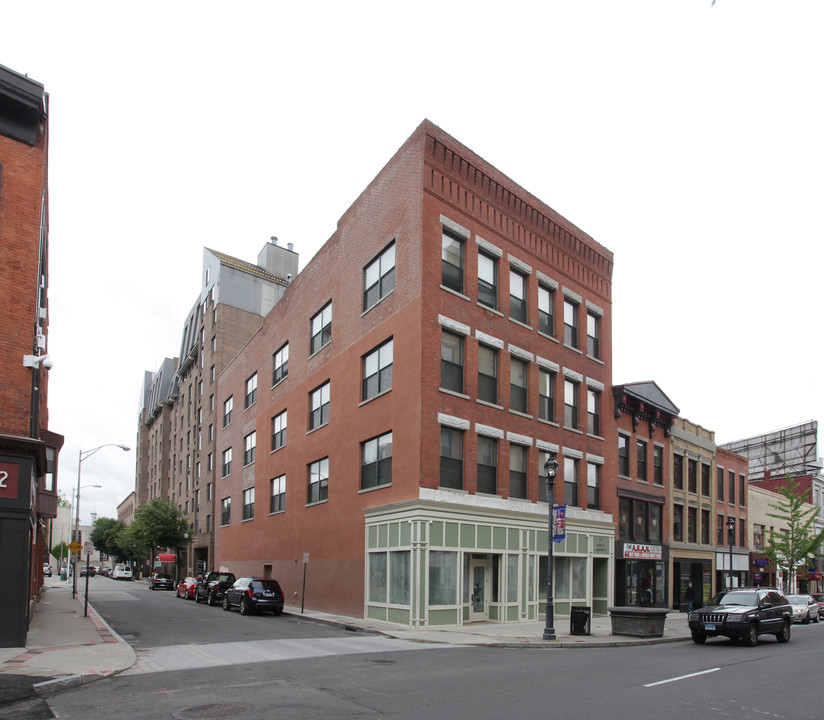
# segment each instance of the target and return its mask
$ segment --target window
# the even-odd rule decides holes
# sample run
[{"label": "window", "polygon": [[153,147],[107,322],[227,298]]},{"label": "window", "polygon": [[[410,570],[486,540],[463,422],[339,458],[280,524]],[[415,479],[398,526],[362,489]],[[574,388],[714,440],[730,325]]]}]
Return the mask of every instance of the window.
[{"label": "window", "polygon": [[744,507],[746,503],[746,476],[743,474],[739,474],[739,506]]},{"label": "window", "polygon": [[363,357],[362,364],[363,369],[362,392],[362,401],[367,400],[391,389],[393,376],[393,339],[389,339],[380,346]]},{"label": "window", "polygon": [[643,440],[637,440],[637,480],[644,482],[648,482],[647,467],[647,442]]},{"label": "window", "polygon": [[710,542],[710,510],[701,510],[701,543],[707,546]]},{"label": "window", "polygon": [[642,542],[661,542],[662,507],[660,504],[625,498],[619,498],[619,537]]},{"label": "window", "polygon": [[600,358],[600,317],[592,312],[587,312],[587,355],[596,359]]},{"label": "window", "polygon": [[564,501],[565,505],[578,506],[578,487],[577,483],[578,467],[578,459],[565,457],[563,460],[564,484]]},{"label": "window", "polygon": [[764,526],[759,524],[753,524],[753,549],[759,551],[763,548],[764,530]]},{"label": "window", "polygon": [[458,576],[457,552],[429,551],[429,606],[454,605],[457,600]]},{"label": "window", "polygon": [[555,418],[554,415],[555,373],[545,369],[539,369],[539,418],[549,422],[554,422]]},{"label": "window", "polygon": [[254,487],[243,490],[243,497],[242,520],[249,520],[254,518],[254,510],[255,488]]},{"label": "window", "polygon": [[684,455],[674,454],[673,475],[673,485],[674,489],[681,490],[684,488],[683,479],[684,475],[683,471],[684,467]]},{"label": "window", "polygon": [[464,242],[461,238],[444,228],[442,232],[442,285],[458,293],[463,293],[464,265]]},{"label": "window", "polygon": [[287,410],[285,410],[272,418],[272,452],[285,446],[287,438]]},{"label": "window", "polygon": [[688,507],[688,543],[696,543],[697,539],[697,508],[693,507]]},{"label": "window", "polygon": [[600,435],[600,392],[599,392],[588,387],[587,394],[588,425],[587,430],[588,434],[598,436]]},{"label": "window", "polygon": [[256,435],[255,430],[244,437],[244,466],[251,464],[255,461]]},{"label": "window", "polygon": [[311,320],[311,331],[310,354],[314,354],[331,341],[332,315],[332,303],[328,302]]},{"label": "window", "polygon": [[232,454],[232,449],[231,447],[223,451],[222,476],[224,477],[228,476],[231,472]]},{"label": "window", "polygon": [[510,317],[515,320],[520,322],[526,324],[527,320],[527,304],[526,300],[527,296],[527,278],[522,274],[510,268]]},{"label": "window", "polygon": [[459,430],[442,426],[441,431],[440,474],[440,486],[445,488],[462,489],[463,485],[463,432]]},{"label": "window", "polygon": [[526,414],[528,409],[527,400],[527,363],[519,358],[510,357],[510,406],[512,410]]},{"label": "window", "polygon": [[724,469],[720,467],[717,467],[717,502],[724,502]]},{"label": "window", "polygon": [[673,507],[673,539],[678,542],[683,541],[683,505],[675,504]]},{"label": "window", "polygon": [[739,547],[746,547],[747,540],[746,525],[743,520],[743,518],[738,518],[737,524],[739,532]]},{"label": "window", "polygon": [[365,489],[392,484],[392,469],[393,437],[391,431],[378,437],[365,441],[361,446],[362,465],[361,470],[361,489]]},{"label": "window", "polygon": [[308,495],[307,502],[310,504],[328,500],[329,459],[327,457],[309,464]]},{"label": "window", "polygon": [[310,393],[310,420],[309,429],[313,430],[322,426],[329,422],[330,408],[330,395],[331,389],[330,382],[328,381],[321,386]]},{"label": "window", "polygon": [[564,396],[565,404],[565,415],[564,422],[566,427],[576,429],[578,428],[578,383],[565,378]]},{"label": "window", "polygon": [[719,514],[717,517],[717,536],[716,541],[718,545],[725,545],[725,519],[723,515]]},{"label": "window", "polygon": [[697,494],[697,462],[693,459],[688,459],[688,492]]},{"label": "window", "polygon": [[289,350],[289,344],[285,343],[273,356],[273,379],[272,384],[275,385],[288,376]]},{"label": "window", "polygon": [[223,423],[223,427],[227,427],[231,422],[232,418],[233,402],[233,398],[231,395],[224,403]]},{"label": "window", "polygon": [[574,348],[578,348],[578,322],[577,318],[578,312],[578,305],[566,297],[564,300],[564,343],[569,346]]},{"label": "window", "polygon": [[387,247],[364,270],[363,310],[367,310],[392,292],[395,286],[395,243],[394,241]]},{"label": "window", "polygon": [[735,470],[728,470],[728,484],[729,496],[728,501],[731,506],[735,504]]},{"label": "window", "polygon": [[478,258],[478,302],[493,309],[497,309],[497,260],[483,253],[479,253]]},{"label": "window", "polygon": [[706,497],[710,497],[711,492],[710,487],[710,465],[703,463],[701,465],[701,492],[702,496]]},{"label": "window", "polygon": [[539,286],[538,293],[538,331],[554,338],[554,291],[544,286]]},{"label": "window", "polygon": [[390,603],[397,605],[410,605],[411,577],[411,553],[408,551],[395,551],[390,553],[390,588],[389,599]]},{"label": "window", "polygon": [[221,505],[221,524],[225,526],[230,524],[231,497],[227,497],[222,500]]},{"label": "window", "polygon": [[442,335],[441,385],[443,389],[463,394],[463,337],[443,330]]},{"label": "window", "polygon": [[491,404],[497,404],[498,400],[497,390],[498,360],[498,350],[481,344],[478,347],[478,399]]},{"label": "window", "polygon": [[527,462],[527,448],[519,445],[510,445],[510,462],[509,495],[510,497],[526,499],[527,495],[527,482],[526,478]]},{"label": "window", "polygon": [[663,486],[663,448],[659,446],[653,446],[653,483],[658,486]]},{"label": "window", "polygon": [[600,465],[595,463],[587,463],[587,508],[592,509],[599,509],[600,505]]},{"label": "window", "polygon": [[478,436],[478,443],[477,493],[497,494],[497,440],[484,436]]},{"label": "window", "polygon": [[619,434],[618,439],[618,474],[625,477],[629,477],[629,438]]},{"label": "window", "polygon": [[247,409],[256,403],[256,398],[258,382],[257,373],[255,373],[245,381],[245,408]]},{"label": "window", "polygon": [[369,586],[368,593],[369,601],[375,603],[386,603],[387,577],[387,553],[381,552],[379,553],[370,553],[368,557],[369,559]]},{"label": "window", "polygon": [[281,475],[270,480],[270,513],[283,512],[285,509],[286,475]]}]

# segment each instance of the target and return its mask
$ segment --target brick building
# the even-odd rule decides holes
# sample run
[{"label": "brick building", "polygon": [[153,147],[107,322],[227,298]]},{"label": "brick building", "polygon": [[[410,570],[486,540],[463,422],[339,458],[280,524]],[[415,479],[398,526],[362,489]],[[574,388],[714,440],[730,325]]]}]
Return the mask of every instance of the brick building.
[{"label": "brick building", "polygon": [[293,282],[253,337],[219,377],[215,496],[217,520],[216,566],[236,573],[277,576],[292,604],[420,626],[460,624],[477,620],[520,621],[542,617],[546,600],[547,488],[542,468],[551,453],[560,463],[554,501],[567,504],[565,540],[554,549],[555,607],[563,615],[572,604],[586,604],[603,614],[612,600],[614,463],[611,405],[611,252],[431,123],[424,121],[341,218],[336,231]]},{"label": "brick building", "polygon": [[274,238],[262,248],[254,265],[221,252],[204,248],[201,291],[191,311],[185,320],[178,359],[166,358],[156,372],[145,372],[137,435],[136,505],[138,509],[157,497],[169,499],[184,513],[192,530],[191,542],[185,554],[186,573],[190,575],[211,569],[213,564],[216,413],[218,378],[223,369],[260,327],[263,318],[278,301],[298,270],[298,256],[290,244],[284,248]]},{"label": "brick building", "polygon": [[0,647],[24,646],[34,603],[43,582],[43,563],[48,561],[50,520],[57,516],[57,466],[63,437],[49,430],[48,403],[48,300],[49,275],[48,218],[48,97],[41,84],[0,65],[0,308],[0,435],[0,564],[3,590],[0,594]]}]

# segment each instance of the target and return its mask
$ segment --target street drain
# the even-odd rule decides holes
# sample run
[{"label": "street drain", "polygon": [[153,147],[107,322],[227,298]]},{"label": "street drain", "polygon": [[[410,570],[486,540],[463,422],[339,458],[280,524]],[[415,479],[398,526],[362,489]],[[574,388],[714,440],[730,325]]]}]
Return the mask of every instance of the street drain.
[{"label": "street drain", "polygon": [[174,712],[172,716],[178,720],[208,720],[232,717],[245,713],[255,706],[243,703],[212,703],[185,707]]}]

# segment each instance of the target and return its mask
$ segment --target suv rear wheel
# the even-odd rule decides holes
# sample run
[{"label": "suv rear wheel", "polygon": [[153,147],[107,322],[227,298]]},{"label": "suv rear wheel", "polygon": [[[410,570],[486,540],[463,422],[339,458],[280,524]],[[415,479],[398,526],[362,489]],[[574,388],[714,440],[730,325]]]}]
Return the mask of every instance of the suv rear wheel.
[{"label": "suv rear wheel", "polygon": [[791,630],[789,621],[785,620],[782,626],[782,630],[774,635],[779,643],[787,643],[790,639]]}]

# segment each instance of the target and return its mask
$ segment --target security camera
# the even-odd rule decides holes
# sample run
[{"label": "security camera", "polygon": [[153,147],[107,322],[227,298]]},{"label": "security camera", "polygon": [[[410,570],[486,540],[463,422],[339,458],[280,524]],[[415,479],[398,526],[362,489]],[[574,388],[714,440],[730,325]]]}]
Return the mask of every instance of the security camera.
[{"label": "security camera", "polygon": [[49,356],[45,356],[42,362],[42,367],[47,370],[48,370],[52,369],[53,365],[53,363]]}]

